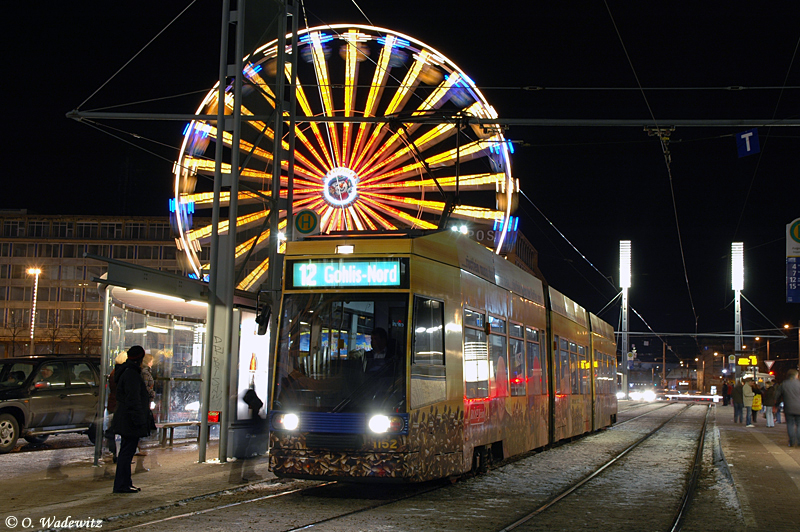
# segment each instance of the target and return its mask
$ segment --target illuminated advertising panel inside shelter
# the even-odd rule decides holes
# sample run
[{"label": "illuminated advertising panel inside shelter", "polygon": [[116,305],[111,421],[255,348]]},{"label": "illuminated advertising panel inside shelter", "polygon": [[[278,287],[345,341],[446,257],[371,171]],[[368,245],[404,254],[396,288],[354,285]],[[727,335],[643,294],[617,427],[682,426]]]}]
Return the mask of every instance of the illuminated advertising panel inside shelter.
[{"label": "illuminated advertising panel inside shelter", "polygon": [[404,283],[400,259],[381,259],[379,260],[357,260],[353,261],[335,260],[310,260],[294,262],[291,268],[292,277],[288,285],[292,288],[327,288],[350,287],[402,287]]}]

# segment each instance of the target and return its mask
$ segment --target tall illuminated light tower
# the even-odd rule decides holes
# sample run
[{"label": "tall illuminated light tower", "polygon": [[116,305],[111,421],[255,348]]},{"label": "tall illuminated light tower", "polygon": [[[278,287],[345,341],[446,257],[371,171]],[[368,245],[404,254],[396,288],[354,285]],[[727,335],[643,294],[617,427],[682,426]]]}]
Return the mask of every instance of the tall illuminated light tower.
[{"label": "tall illuminated light tower", "polygon": [[735,354],[737,363],[735,365],[735,375],[737,379],[740,375],[740,371],[738,363],[738,359],[741,354],[742,346],[741,298],[741,291],[743,287],[744,268],[743,261],[743,242],[734,242],[731,247],[732,265],[732,288],[735,293]]},{"label": "tall illuminated light tower", "polygon": [[621,350],[622,354],[622,364],[623,368],[622,375],[622,385],[626,399],[628,396],[628,363],[627,359],[628,349],[628,289],[631,285],[631,241],[624,240],[620,242],[620,286],[622,289],[622,346]]},{"label": "tall illuminated light tower", "polygon": [[28,268],[27,273],[35,276],[32,298],[32,303],[30,327],[30,354],[35,355],[34,341],[35,321],[36,308],[37,304],[39,275],[41,274],[41,269],[37,268]]}]

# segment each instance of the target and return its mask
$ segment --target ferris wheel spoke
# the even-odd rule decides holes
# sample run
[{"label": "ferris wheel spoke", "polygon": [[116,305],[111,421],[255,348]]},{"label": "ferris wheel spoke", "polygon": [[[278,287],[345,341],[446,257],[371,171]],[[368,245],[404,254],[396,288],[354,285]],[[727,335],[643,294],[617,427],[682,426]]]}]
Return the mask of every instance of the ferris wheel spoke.
[{"label": "ferris wheel spoke", "polygon": [[[456,131],[455,125],[451,124],[440,124],[428,131],[417,139],[405,140],[403,147],[373,166],[369,166],[360,174],[365,177],[364,182],[370,182],[369,176],[382,169],[389,169],[410,159],[416,157],[416,153],[420,153],[441,142],[453,135]],[[401,139],[400,134],[395,134],[396,138]]]},{"label": "ferris wheel spoke", "polygon": [[413,216],[403,211],[376,201],[368,197],[363,197],[364,201],[377,210],[389,214],[395,218],[412,224],[412,226],[417,226],[424,229],[435,229],[437,226],[424,220]]},{"label": "ferris wheel spoke", "polygon": [[458,217],[477,220],[477,219],[494,220],[502,218],[505,214],[503,211],[479,207],[469,206],[463,206],[463,205],[455,208],[452,214]]},{"label": "ferris wheel spoke", "polygon": [[412,208],[422,209],[428,212],[441,212],[446,204],[442,201],[425,200],[411,197],[372,193],[365,193],[364,195],[372,200],[376,201],[380,200],[381,203],[407,209]]},{"label": "ferris wheel spoke", "polygon": [[[317,85],[325,117],[334,117],[334,109],[328,65],[323,44],[328,41],[333,39],[333,37],[319,32],[310,32],[301,38],[301,43],[305,40],[310,44],[312,52],[312,58],[317,81]],[[336,126],[333,122],[328,122],[327,125],[330,148],[333,158],[333,167],[338,166],[341,159]]]},{"label": "ferris wheel spoke", "polygon": [[[394,48],[397,42],[396,37],[388,34],[385,39],[375,69],[363,113],[366,118],[376,116],[378,104],[382,96],[389,75],[391,62]],[[384,127],[380,125],[372,126],[366,123],[361,123],[354,146],[353,157],[350,162],[350,168],[357,168],[361,163],[370,150],[371,144],[375,142],[377,136]],[[372,131],[368,141],[366,137]]]},{"label": "ferris wheel spoke", "polygon": [[371,208],[362,201],[355,204],[357,210],[364,216],[365,220],[368,220],[368,224],[373,231],[379,229],[370,221],[372,220],[377,221],[379,225],[381,225],[383,229],[392,230],[396,230],[399,228],[394,224],[387,220],[380,214]]},{"label": "ferris wheel spoke", "polygon": [[253,287],[258,285],[258,281],[264,277],[267,274],[269,266],[269,258],[265,258],[237,285],[237,289],[241,290],[250,291]]},{"label": "ferris wheel spoke", "polygon": [[489,155],[493,144],[493,140],[485,140],[481,139],[466,144],[458,148],[454,148],[426,158],[425,160],[429,167],[434,168],[454,165],[459,158],[462,163],[468,161],[487,156]]},{"label": "ferris wheel spoke", "polygon": [[456,188],[456,181],[460,189],[477,190],[492,190],[496,188],[498,182],[502,182],[505,178],[505,174],[493,173],[484,173],[486,174],[467,175],[456,178],[456,176],[449,176],[437,177],[436,182],[432,179],[422,179],[392,182],[384,179],[377,181],[372,179],[369,183],[360,185],[361,190],[369,190],[392,189],[398,192],[412,192],[417,191],[421,188],[431,188],[436,187],[436,183],[445,190],[452,190]]},{"label": "ferris wheel spoke", "polygon": [[[193,203],[196,208],[210,207],[213,203],[214,195],[211,191],[204,193],[198,193],[181,195],[181,199],[182,203]],[[246,204],[268,200],[266,196],[260,195],[253,192],[245,191],[238,192],[238,202]],[[220,206],[224,207],[229,205],[230,197],[230,192],[224,191],[220,193]]]},{"label": "ferris wheel spoke", "polygon": [[[236,228],[244,228],[259,221],[264,219],[269,213],[269,210],[264,210],[237,217]],[[208,225],[189,231],[189,234],[192,239],[201,240],[206,238],[210,238],[213,226],[212,224],[208,224]],[[221,234],[227,233],[229,228],[229,220],[221,220],[218,224],[218,233]]]}]

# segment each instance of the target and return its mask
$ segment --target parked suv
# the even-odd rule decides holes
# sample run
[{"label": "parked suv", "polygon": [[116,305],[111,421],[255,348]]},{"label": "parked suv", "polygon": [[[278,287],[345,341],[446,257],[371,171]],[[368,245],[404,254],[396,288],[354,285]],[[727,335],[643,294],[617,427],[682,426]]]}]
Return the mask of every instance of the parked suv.
[{"label": "parked suv", "polygon": [[0,359],[0,453],[6,453],[14,448],[20,436],[31,443],[43,443],[51,434],[71,432],[86,433],[94,443],[100,380],[100,358],[80,355],[49,355]]}]

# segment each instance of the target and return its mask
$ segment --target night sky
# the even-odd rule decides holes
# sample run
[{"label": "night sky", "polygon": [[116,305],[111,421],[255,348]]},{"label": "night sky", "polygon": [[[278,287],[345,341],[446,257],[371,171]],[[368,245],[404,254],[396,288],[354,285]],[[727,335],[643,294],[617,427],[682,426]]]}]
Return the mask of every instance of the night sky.
[{"label": "night sky", "polygon": [[[630,238],[633,249],[633,282],[629,302],[657,333],[731,333],[734,325],[730,269],[730,242],[743,241],[745,246],[744,330],[753,331],[800,322],[800,304],[785,304],[785,226],[800,215],[800,129],[786,127],[758,128],[761,154],[738,158],[734,135],[748,128],[679,127],[669,138],[669,169],[659,142],[640,127],[510,127],[505,135],[516,143],[512,169],[521,182],[520,229],[539,251],[540,267],[548,282],[596,314],[618,293],[618,241]],[[366,18],[350,0],[306,0],[304,13],[309,26],[346,22],[372,24],[411,35],[437,49],[468,73],[504,118],[601,119],[640,119],[668,126],[670,119],[800,119],[800,5],[796,2],[555,2],[357,1]],[[190,2],[120,1],[52,3],[33,9],[21,6],[6,35],[4,99],[11,112],[5,144],[4,187],[0,207],[44,214],[167,215],[172,169],[181,140],[183,122],[104,121],[105,133],[64,117],[71,109],[192,113],[217,76],[221,1],[198,0],[175,23],[168,25]],[[164,33],[105,86],[99,88],[165,27]],[[610,305],[601,316],[618,327],[619,305]],[[630,329],[643,332],[648,328],[631,313]],[[117,127],[119,139],[105,134]],[[556,230],[577,247],[577,253]]]}]

